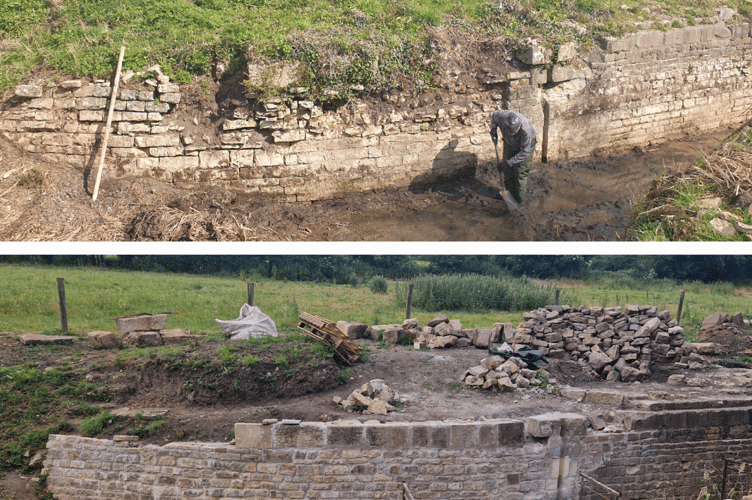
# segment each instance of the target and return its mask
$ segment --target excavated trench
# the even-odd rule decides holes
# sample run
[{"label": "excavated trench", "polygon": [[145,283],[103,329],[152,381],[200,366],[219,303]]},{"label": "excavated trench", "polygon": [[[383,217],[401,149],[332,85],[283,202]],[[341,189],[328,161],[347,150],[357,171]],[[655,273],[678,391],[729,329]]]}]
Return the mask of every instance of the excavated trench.
[{"label": "excavated trench", "polygon": [[410,203],[390,204],[365,210],[348,218],[349,231],[361,240],[406,241],[613,241],[627,238],[630,213],[633,204],[648,192],[654,179],[661,174],[681,172],[714,148],[727,133],[688,138],[645,150],[639,150],[614,158],[593,158],[583,162],[555,162],[534,164],[529,175],[526,205],[519,212],[510,212],[498,194],[498,177],[493,164],[479,165],[474,176],[435,186],[413,194],[409,199]]}]

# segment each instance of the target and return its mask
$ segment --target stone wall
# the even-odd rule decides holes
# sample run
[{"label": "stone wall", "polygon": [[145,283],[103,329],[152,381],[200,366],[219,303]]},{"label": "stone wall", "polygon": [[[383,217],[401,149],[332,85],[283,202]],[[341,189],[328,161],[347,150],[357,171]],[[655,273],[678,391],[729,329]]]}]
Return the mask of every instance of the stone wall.
[{"label": "stone wall", "polygon": [[[459,176],[496,157],[487,131],[491,111],[501,108],[517,109],[529,116],[539,135],[536,157],[545,161],[571,160],[605,152],[609,154],[738,125],[752,117],[748,52],[752,44],[749,24],[715,24],[660,31],[645,31],[615,39],[607,38],[586,54],[578,54],[571,45],[561,47],[555,55],[532,44],[517,54],[516,69],[503,75],[479,72],[476,85],[451,93],[429,93],[409,101],[396,94],[379,103],[378,111],[365,100],[354,99],[333,110],[295,94],[273,99],[232,100],[214,117],[181,102],[181,88],[162,75],[159,81],[125,85],[118,96],[105,177],[147,176],[190,186],[213,184],[285,201],[320,200],[378,190],[407,188]],[[110,92],[108,83],[72,81],[52,84],[21,86],[0,111],[0,133],[27,151],[40,154],[54,165],[66,163],[86,171],[95,165]]]},{"label": "stone wall", "polygon": [[50,436],[46,466],[48,488],[59,500],[175,498],[276,498],[305,499],[408,498],[406,491],[417,499],[501,498],[515,500],[576,499],[591,494],[582,485],[581,471],[622,493],[620,498],[695,499],[704,484],[720,485],[723,458],[747,459],[752,451],[750,407],[701,410],[669,410],[658,412],[623,412],[628,428],[622,432],[595,432],[588,428],[588,418],[577,414],[545,414],[519,420],[394,423],[343,421],[328,423],[281,422],[272,425],[235,424],[236,444],[206,443],[172,443],[161,446],[59,435]]}]

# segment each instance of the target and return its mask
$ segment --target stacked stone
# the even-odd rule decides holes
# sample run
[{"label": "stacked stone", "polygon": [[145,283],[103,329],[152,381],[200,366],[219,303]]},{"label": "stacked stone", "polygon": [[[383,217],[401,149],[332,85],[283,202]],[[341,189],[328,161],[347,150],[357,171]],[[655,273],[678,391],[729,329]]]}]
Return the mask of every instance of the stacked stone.
[{"label": "stacked stone", "polygon": [[539,350],[548,358],[579,361],[585,371],[591,371],[608,380],[629,382],[639,380],[651,374],[651,363],[686,362],[690,353],[689,344],[684,342],[684,331],[675,320],[671,320],[669,311],[658,311],[656,306],[638,306],[628,305],[624,308],[550,306],[526,313],[511,341],[514,350],[525,344]]},{"label": "stacked stone", "polygon": [[147,347],[158,346],[166,344],[179,344],[190,338],[190,331],[182,328],[172,329],[166,329],[166,322],[167,314],[141,314],[116,318],[116,327],[121,339],[121,343],[125,346],[132,347]]},{"label": "stacked stone", "polygon": [[512,392],[516,388],[526,388],[538,386],[544,386],[549,392],[553,392],[553,385],[555,381],[548,378],[549,374],[544,370],[534,370],[528,369],[528,363],[517,357],[511,357],[505,360],[499,356],[491,356],[482,360],[480,365],[470,368],[462,375],[461,380],[467,385],[484,389],[490,389],[495,387],[504,392]]},{"label": "stacked stone", "polygon": [[[429,321],[422,327],[416,318],[407,319],[401,324],[384,325],[382,338],[385,342],[393,344],[404,343],[408,338],[416,349],[435,348],[464,347],[474,346],[478,348],[487,348],[494,343],[503,342],[506,335],[510,335],[514,327],[509,323],[496,323],[492,329],[471,329],[463,328],[460,319],[450,319],[445,315],[440,313],[433,319]],[[374,331],[382,328],[374,327]]]}]

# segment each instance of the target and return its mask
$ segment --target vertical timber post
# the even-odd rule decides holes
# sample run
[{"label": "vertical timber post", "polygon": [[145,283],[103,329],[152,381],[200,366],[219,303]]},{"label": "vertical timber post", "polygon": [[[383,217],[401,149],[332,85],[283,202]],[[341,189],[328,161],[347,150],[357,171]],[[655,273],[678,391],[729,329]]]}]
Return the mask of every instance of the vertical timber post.
[{"label": "vertical timber post", "polygon": [[406,315],[406,319],[409,319],[411,316],[411,310],[414,287],[414,285],[409,283],[407,302]]},{"label": "vertical timber post", "polygon": [[558,306],[560,302],[560,289],[556,289],[555,292],[555,305],[557,305]]},{"label": "vertical timber post", "polygon": [[247,301],[248,305],[252,306],[254,305],[255,283],[247,283]]},{"label": "vertical timber post", "polygon": [[59,304],[61,324],[61,330],[67,333],[68,329],[67,307],[66,305],[65,289],[64,278],[57,278],[57,285],[59,300]]},{"label": "vertical timber post", "polygon": [[678,307],[677,317],[676,319],[678,325],[680,322],[683,307],[683,303],[685,294],[685,290],[682,290],[680,296]]}]

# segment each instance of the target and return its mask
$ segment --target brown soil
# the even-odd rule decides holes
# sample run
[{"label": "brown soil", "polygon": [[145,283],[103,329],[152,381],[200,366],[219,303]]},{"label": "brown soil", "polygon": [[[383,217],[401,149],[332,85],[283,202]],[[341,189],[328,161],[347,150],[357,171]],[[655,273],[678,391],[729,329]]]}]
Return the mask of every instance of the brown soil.
[{"label": "brown soil", "polygon": [[[93,402],[100,411],[106,410],[116,416],[99,437],[109,438],[158,421],[162,423],[159,431],[142,437],[141,443],[161,444],[172,441],[189,440],[224,442],[231,441],[234,422],[260,422],[267,418],[325,421],[345,419],[392,421],[421,421],[450,419],[519,418],[550,412],[576,412],[601,416],[607,422],[613,417],[612,408],[573,401],[537,388],[519,389],[509,393],[471,389],[458,382],[465,370],[480,363],[489,351],[473,348],[422,351],[365,340],[356,341],[369,351],[367,362],[348,367],[336,364],[332,359],[315,358],[308,354],[292,357],[289,343],[250,346],[236,352],[240,357],[249,352],[263,360],[254,366],[236,365],[234,370],[226,370],[217,354],[218,348],[227,345],[245,345],[240,341],[220,341],[198,338],[187,346],[184,354],[126,356],[129,351],[93,349],[84,339],[52,348],[23,346],[15,333],[0,333],[0,366],[14,366],[27,363],[42,370],[53,367],[69,368],[72,385],[84,379],[93,384],[103,383],[111,399],[107,402]],[[669,375],[680,372],[672,365],[656,366],[651,380],[636,384],[607,383],[584,372],[576,363],[550,360],[550,382],[559,387],[599,388],[620,391],[635,399],[646,399],[648,394],[663,394],[668,398],[691,398],[709,394],[717,398],[721,381],[731,378],[722,368],[708,373],[686,372],[688,377],[716,377],[669,397],[665,383]],[[395,391],[402,402],[395,412],[382,416],[347,413],[331,401],[336,395],[343,398],[372,379],[381,379]],[[13,473],[0,477],[0,499],[32,499],[34,475],[24,476]],[[75,405],[59,405],[50,409],[49,422],[69,421],[77,430],[84,417],[76,413]],[[288,364],[280,363],[280,354],[293,360]],[[736,364],[733,369],[746,368],[745,364]]]},{"label": "brown soil", "polygon": [[752,337],[746,332],[732,324],[724,324],[716,327],[700,330],[697,334],[698,342],[708,342],[718,344],[722,349],[722,354],[727,355],[744,355],[748,356],[752,355]]},{"label": "brown soil", "polygon": [[0,139],[0,241],[574,241],[610,241],[627,238],[631,201],[648,191],[655,173],[688,166],[701,148],[707,149],[718,139],[718,135],[668,144],[645,155],[633,154],[618,158],[578,163],[535,165],[528,182],[528,200],[522,211],[510,213],[497,193],[498,180],[490,165],[480,165],[474,176],[412,191],[371,193],[360,197],[309,203],[270,203],[213,186],[191,189],[148,179],[106,179],[95,202],[83,173],[71,167],[47,164]]}]

